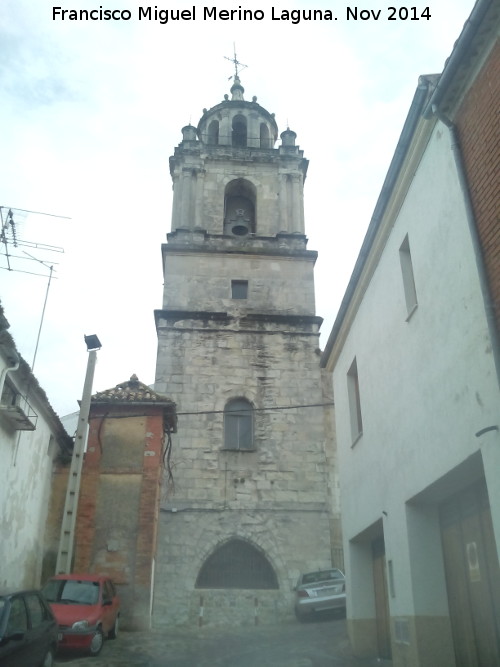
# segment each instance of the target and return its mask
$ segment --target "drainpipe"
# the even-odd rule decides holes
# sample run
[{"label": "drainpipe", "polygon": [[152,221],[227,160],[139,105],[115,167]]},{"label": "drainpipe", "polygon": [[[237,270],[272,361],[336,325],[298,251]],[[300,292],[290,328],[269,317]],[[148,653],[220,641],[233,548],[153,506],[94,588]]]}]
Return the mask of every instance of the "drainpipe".
[{"label": "drainpipe", "polygon": [[492,300],[478,231],[471,198],[456,126],[447,116],[440,111],[435,103],[431,108],[434,115],[448,128],[451,137],[452,151],[463,196],[466,212],[478,273],[490,338],[492,343],[492,351],[499,385],[500,387],[500,348],[499,333],[496,326],[495,312],[492,306]]},{"label": "drainpipe", "polygon": [[17,360],[13,366],[4,368],[1,373],[0,376],[0,400],[2,395],[5,381],[7,374],[7,373],[16,371],[19,367],[20,363],[20,360],[17,354],[13,354]]}]

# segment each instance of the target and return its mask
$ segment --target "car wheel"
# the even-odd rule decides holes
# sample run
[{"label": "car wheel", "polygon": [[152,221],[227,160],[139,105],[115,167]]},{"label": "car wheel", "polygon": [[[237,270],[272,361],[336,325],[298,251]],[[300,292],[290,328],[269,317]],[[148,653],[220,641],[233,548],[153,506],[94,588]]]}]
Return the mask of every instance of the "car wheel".
[{"label": "car wheel", "polygon": [[41,667],[53,667],[54,663],[54,654],[52,649],[49,649],[42,663],[41,662]]},{"label": "car wheel", "polygon": [[119,629],[119,618],[117,615],[115,622],[113,626],[109,632],[108,637],[110,639],[116,639],[118,635]]},{"label": "car wheel", "polygon": [[294,612],[295,610],[295,615],[298,621],[303,622],[305,621],[305,615],[301,614],[295,607]]},{"label": "car wheel", "polygon": [[102,648],[104,642],[104,638],[102,628],[98,627],[95,632],[92,638],[89,651],[91,656],[97,656],[100,652]]}]

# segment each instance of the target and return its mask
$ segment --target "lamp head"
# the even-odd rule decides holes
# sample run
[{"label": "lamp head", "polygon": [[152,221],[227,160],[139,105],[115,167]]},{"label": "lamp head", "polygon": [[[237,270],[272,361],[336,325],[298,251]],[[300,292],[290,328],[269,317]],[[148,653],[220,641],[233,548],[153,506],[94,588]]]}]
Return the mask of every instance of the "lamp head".
[{"label": "lamp head", "polygon": [[87,351],[99,350],[102,346],[97,335],[84,335],[84,339],[87,346]]}]

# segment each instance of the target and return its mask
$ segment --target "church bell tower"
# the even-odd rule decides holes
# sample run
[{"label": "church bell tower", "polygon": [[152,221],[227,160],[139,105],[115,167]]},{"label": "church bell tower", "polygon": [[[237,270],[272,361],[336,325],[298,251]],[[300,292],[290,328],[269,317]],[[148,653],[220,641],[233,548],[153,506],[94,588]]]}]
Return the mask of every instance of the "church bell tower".
[{"label": "church bell tower", "polygon": [[155,582],[155,625],[160,626],[184,622],[223,623],[252,622],[256,613],[262,621],[293,613],[291,590],[300,572],[332,566],[338,517],[332,512],[333,476],[331,395],[319,365],[319,329],[322,321],[315,313],[313,270],[317,253],[307,249],[304,222],[303,191],[308,164],[290,128],[279,134],[275,118],[255,98],[247,102],[237,73],[230,91],[218,105],[204,111],[197,127],[188,125],[182,129],[182,140],[170,160],[173,194],[172,227],[162,248],[164,275],[163,306],[155,314],[158,342],[155,390],[166,393],[176,402],[179,423],[171,458],[173,482],[165,479],[161,506]]}]

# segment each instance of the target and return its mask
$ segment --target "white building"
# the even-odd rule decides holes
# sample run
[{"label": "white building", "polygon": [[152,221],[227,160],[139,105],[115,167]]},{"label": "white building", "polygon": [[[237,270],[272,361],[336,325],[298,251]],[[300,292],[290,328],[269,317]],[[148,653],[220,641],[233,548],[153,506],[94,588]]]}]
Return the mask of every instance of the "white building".
[{"label": "white building", "polygon": [[[345,559],[348,582],[348,629],[356,653],[391,658],[395,667],[492,667],[500,664],[500,401],[497,330],[491,312],[490,294],[496,289],[484,271],[479,223],[488,218],[498,231],[499,191],[499,3],[479,0],[441,75],[421,78],[341,307],[322,358],[322,365],[333,373]],[[484,164],[491,164],[479,185],[478,174]],[[470,141],[472,131],[486,138]]]},{"label": "white building", "polygon": [[27,364],[18,353],[14,342],[7,330],[9,325],[0,308],[0,587],[9,588],[40,586],[43,572],[52,574],[50,567],[55,565],[55,554],[50,552],[51,546],[46,538],[47,523],[50,523],[49,510],[52,495],[53,471],[57,459],[71,452],[72,442],[49,403],[46,395]]}]

